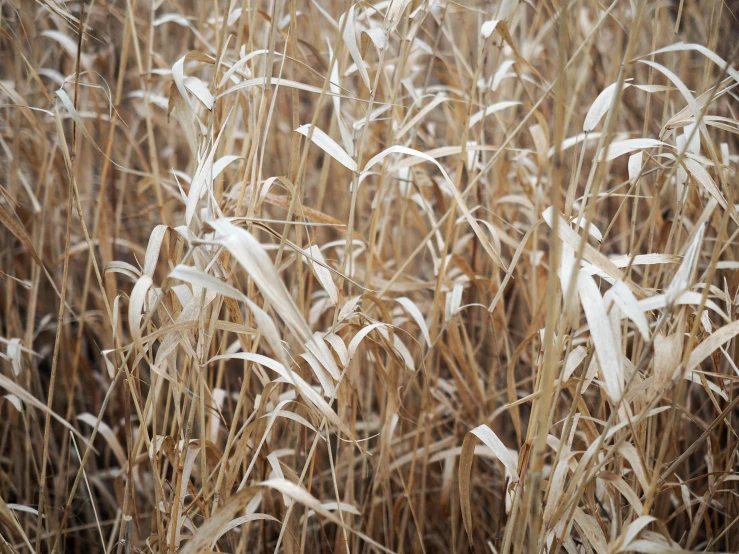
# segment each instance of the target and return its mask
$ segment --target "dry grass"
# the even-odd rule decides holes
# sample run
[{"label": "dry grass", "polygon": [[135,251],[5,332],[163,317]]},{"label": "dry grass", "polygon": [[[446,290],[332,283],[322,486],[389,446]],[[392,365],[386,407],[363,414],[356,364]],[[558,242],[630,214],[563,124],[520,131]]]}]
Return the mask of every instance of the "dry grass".
[{"label": "dry grass", "polygon": [[739,6],[727,0],[469,0],[395,0],[372,3],[328,0],[7,0],[0,3],[0,222],[0,551],[5,552],[329,552],[658,553],[739,551],[739,319],[738,70]]}]

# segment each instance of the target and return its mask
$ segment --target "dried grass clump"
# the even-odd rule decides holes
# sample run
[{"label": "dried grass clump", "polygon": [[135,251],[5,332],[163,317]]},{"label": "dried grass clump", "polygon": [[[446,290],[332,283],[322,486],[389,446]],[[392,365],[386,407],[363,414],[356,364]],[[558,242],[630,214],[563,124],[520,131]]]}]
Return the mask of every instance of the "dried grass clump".
[{"label": "dried grass clump", "polygon": [[373,3],[326,0],[103,1],[11,0],[0,3],[0,389],[0,551],[9,552],[199,553],[436,552],[612,554],[621,553],[739,552],[739,259],[737,3],[723,0],[472,0],[392,0]]}]

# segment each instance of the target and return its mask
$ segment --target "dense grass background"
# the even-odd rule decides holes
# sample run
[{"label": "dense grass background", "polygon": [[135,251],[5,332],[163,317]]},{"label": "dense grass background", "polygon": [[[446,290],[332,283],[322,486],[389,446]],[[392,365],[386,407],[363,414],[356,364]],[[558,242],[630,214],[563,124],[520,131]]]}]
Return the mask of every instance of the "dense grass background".
[{"label": "dense grass background", "polygon": [[4,552],[455,552],[607,554],[622,552],[739,551],[739,374],[737,353],[739,271],[737,175],[739,4],[720,0],[494,0],[394,0],[375,3],[327,0],[7,0],[0,3],[0,462],[0,549]]}]

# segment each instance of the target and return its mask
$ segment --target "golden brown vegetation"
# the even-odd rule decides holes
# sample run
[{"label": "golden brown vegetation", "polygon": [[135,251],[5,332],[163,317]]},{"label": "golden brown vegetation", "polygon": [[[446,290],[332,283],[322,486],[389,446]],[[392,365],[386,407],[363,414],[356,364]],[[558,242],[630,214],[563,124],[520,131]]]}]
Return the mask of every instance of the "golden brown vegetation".
[{"label": "golden brown vegetation", "polygon": [[469,0],[384,0],[376,3],[326,0],[7,0],[0,4],[0,383],[0,549],[4,552],[329,552],[658,553],[739,551],[739,357],[738,158],[736,4],[720,0]]}]

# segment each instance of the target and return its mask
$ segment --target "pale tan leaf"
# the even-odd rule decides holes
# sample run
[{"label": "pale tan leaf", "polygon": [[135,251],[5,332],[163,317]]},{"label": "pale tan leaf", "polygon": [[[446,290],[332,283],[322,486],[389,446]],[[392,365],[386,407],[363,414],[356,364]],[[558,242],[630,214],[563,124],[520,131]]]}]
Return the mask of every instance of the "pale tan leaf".
[{"label": "pale tan leaf", "polygon": [[390,0],[390,5],[386,13],[384,21],[384,28],[388,36],[396,29],[405,10],[410,2],[410,0]]},{"label": "pale tan leaf", "polygon": [[379,153],[369,160],[362,171],[364,175],[375,165],[379,163],[389,155],[397,153],[417,157],[434,164],[439,170],[447,183],[449,192],[453,195],[459,208],[468,222],[486,252],[494,262],[507,271],[505,266],[499,255],[494,249],[483,232],[478,223],[472,215],[462,195],[457,189],[448,174],[437,160],[422,152],[402,146],[396,145],[388,148]]},{"label": "pale tan leaf", "polygon": [[579,272],[577,280],[577,289],[582,307],[589,325],[592,338],[606,392],[612,402],[616,403],[620,399],[623,389],[623,370],[620,364],[620,357],[613,336],[604,303],[593,278],[583,272]]},{"label": "pale tan leaf", "polygon": [[[614,97],[618,89],[618,83],[613,83],[604,89],[596,98],[587,113],[583,125],[583,132],[588,133],[594,130],[611,106]],[[625,83],[622,90],[628,87],[629,83]]]},{"label": "pale tan leaf", "polygon": [[198,554],[208,549],[222,534],[228,530],[227,527],[241,510],[243,509],[255,494],[255,489],[250,487],[242,490],[234,494],[214,513],[205,522],[197,531],[194,535],[179,551],[182,554]]},{"label": "pale tan leaf", "polygon": [[474,435],[490,449],[500,462],[501,461],[511,475],[514,482],[518,482],[518,475],[517,462],[508,449],[491,429],[487,425],[483,424],[469,431]]},{"label": "pale tan leaf", "polygon": [[22,414],[23,412],[23,406],[21,401],[16,395],[12,394],[8,394],[3,396],[16,410],[18,412]]},{"label": "pale tan leaf", "polygon": [[310,341],[312,334],[308,326],[282,281],[271,260],[260,243],[252,234],[224,219],[209,222],[210,226],[217,231],[217,240],[227,248],[231,254],[250,275],[261,292],[288,325],[292,332],[304,342]]},{"label": "pale tan leaf", "polygon": [[345,150],[323,131],[317,127],[313,127],[311,133],[311,124],[299,126],[295,131],[302,135],[308,137],[310,133],[311,141],[337,161],[352,171],[357,172],[357,164]]},{"label": "pale tan leaf", "polygon": [[677,367],[682,359],[683,341],[683,337],[678,333],[673,333],[667,336],[660,333],[654,336],[654,350],[656,354],[654,358],[654,386],[657,391],[661,390],[668,386]]},{"label": "pale tan leaf", "polygon": [[705,223],[699,229],[685,255],[682,262],[665,292],[666,300],[668,306],[672,306],[675,302],[690,285],[692,277],[698,262],[705,228]]},{"label": "pale tan leaf", "polygon": [[514,101],[502,101],[497,103],[496,103],[489,106],[484,109],[477,112],[470,117],[469,126],[470,128],[478,123],[488,116],[499,111],[515,106],[520,105],[520,102]]},{"label": "pale tan leaf", "polygon": [[216,361],[222,359],[239,359],[253,362],[264,366],[274,371],[284,378],[288,383],[292,383],[300,394],[308,401],[324,416],[347,436],[350,440],[354,441],[353,434],[345,424],[330,407],[326,401],[305,381],[301,377],[278,362],[272,359],[262,355],[248,352],[240,352],[238,353],[221,355],[213,357],[210,362]]},{"label": "pale tan leaf", "polygon": [[481,27],[480,33],[482,38],[485,39],[489,38],[495,30],[500,20],[492,19],[491,20],[485,21]]},{"label": "pale tan leaf", "polygon": [[7,342],[6,353],[11,362],[13,372],[16,377],[20,374],[21,370],[21,353],[22,351],[20,346],[21,340],[18,338],[12,338]]},{"label": "pale tan leaf", "polygon": [[565,381],[570,378],[577,368],[587,356],[587,350],[581,346],[576,346],[570,353],[567,359],[562,375],[562,380]]},{"label": "pale tan leaf", "polygon": [[325,267],[326,263],[322,253],[319,247],[315,245],[312,245],[307,252],[311,257],[311,261],[310,263],[314,274],[328,295],[333,306],[336,306],[338,302],[338,289],[332,278],[330,271]]},{"label": "pale tan leaf", "polygon": [[106,441],[111,449],[117,460],[121,469],[125,468],[127,465],[127,457],[124,450],[114,432],[105,422],[101,421],[98,422],[98,418],[90,413],[86,412],[77,416],[78,420],[83,422],[94,428],[97,423],[98,427],[98,431]]},{"label": "pale tan leaf", "polygon": [[343,22],[343,18],[346,17],[348,21],[344,24],[343,39],[352,58],[357,67],[361,77],[367,89],[371,88],[369,77],[363,60],[359,51],[358,40],[356,33],[355,6],[353,3],[348,11],[342,17],[340,21],[340,26]]},{"label": "pale tan leaf", "polygon": [[[692,158],[686,156],[681,160],[691,175],[706,191],[710,195],[718,202],[721,207],[727,209],[728,205],[726,200],[718,187],[706,169],[702,165]],[[697,132],[695,136],[700,136]]]},{"label": "pale tan leaf", "polygon": [[[49,38],[57,42],[72,60],[76,60],[78,52],[77,40],[70,37],[59,31],[53,30],[43,30],[40,34],[41,36]],[[80,55],[80,61],[85,69],[90,69],[94,58],[89,54],[83,52]]]},{"label": "pale tan leaf", "polygon": [[[583,259],[592,264],[606,275],[615,280],[623,280],[631,290],[639,297],[644,297],[645,293],[637,286],[632,283],[625,280],[626,278],[620,270],[611,260],[587,243],[583,244]],[[558,215],[558,223],[557,227],[559,236],[565,244],[575,252],[580,248],[581,242],[581,238],[567,223],[561,215]],[[542,212],[542,217],[549,227],[553,227],[554,215],[551,205]],[[585,273],[595,273],[595,271],[579,270]],[[628,265],[627,259],[621,267]]]},{"label": "pale tan leaf", "polygon": [[277,491],[287,496],[337,525],[354,533],[377,549],[392,554],[392,551],[386,548],[367,536],[348,525],[341,519],[335,515],[305,489],[300,486],[285,479],[270,479],[259,484],[260,486],[269,488]]},{"label": "pale tan leaf", "polygon": [[580,508],[576,506],[573,517],[575,521],[582,531],[584,539],[588,541],[597,554],[608,554],[608,550],[605,535],[595,519],[591,516],[587,514]]},{"label": "pale tan leaf", "polygon": [[254,513],[247,515],[238,517],[233,519],[224,526],[217,534],[211,543],[210,547],[212,550],[215,546],[215,543],[224,535],[228,532],[240,526],[253,521],[270,521],[280,523],[280,520],[268,514],[260,513]]},{"label": "pale tan leaf", "polygon": [[401,297],[396,299],[410,315],[419,327],[423,337],[428,347],[431,347],[431,340],[426,322],[421,312],[418,307],[410,298],[405,297]]},{"label": "pale tan leaf", "polygon": [[640,307],[636,298],[629,288],[621,281],[616,281],[615,285],[604,294],[604,299],[607,309],[612,299],[615,303],[634,324],[644,339],[647,341],[650,335],[649,324],[644,314],[644,310]]},{"label": "pale tan leaf", "polygon": [[627,139],[620,141],[611,143],[608,148],[607,152],[603,150],[599,152],[598,161],[610,161],[626,154],[639,150],[660,147],[670,148],[670,145],[656,139],[644,138],[638,138],[634,139]]},{"label": "pale tan leaf", "polygon": [[143,275],[136,283],[130,295],[129,304],[128,317],[130,332],[137,349],[141,354],[145,354],[146,350],[141,339],[141,326],[142,312],[147,298],[147,294],[153,283],[151,277],[147,275]]},{"label": "pale tan leaf", "polygon": [[621,534],[609,548],[614,552],[624,552],[630,550],[630,545],[643,529],[652,522],[657,520],[655,517],[647,515],[642,515],[632,522],[623,530]]},{"label": "pale tan leaf", "polygon": [[724,69],[739,84],[739,72],[732,67],[724,60],[713,51],[699,44],[685,43],[680,42],[675,44],[669,45],[656,51],[649,55],[649,56],[663,53],[685,51],[695,51],[699,52],[715,63],[719,68]]},{"label": "pale tan leaf", "polygon": [[736,336],[739,332],[739,321],[735,321],[722,327],[717,330],[705,340],[696,346],[692,352],[687,363],[686,371],[690,372],[694,370],[717,349]]},{"label": "pale tan leaf", "polygon": [[380,323],[374,323],[364,327],[352,338],[347,348],[347,352],[349,360],[353,358],[355,353],[361,342],[370,332],[381,327],[386,324]]}]

